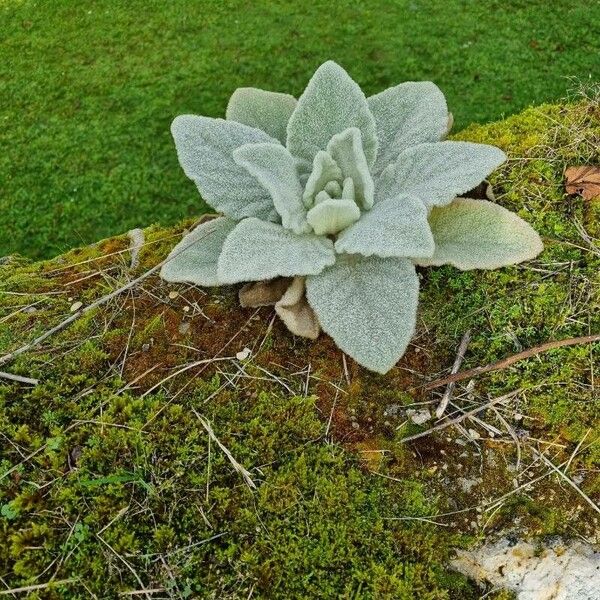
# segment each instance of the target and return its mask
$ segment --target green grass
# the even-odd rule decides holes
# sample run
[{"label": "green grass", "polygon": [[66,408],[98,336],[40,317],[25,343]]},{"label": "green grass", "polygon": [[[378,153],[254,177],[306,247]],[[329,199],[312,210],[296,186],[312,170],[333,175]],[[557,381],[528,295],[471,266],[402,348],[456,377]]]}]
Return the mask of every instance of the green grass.
[{"label": "green grass", "polygon": [[316,66],[330,57],[344,65],[369,94],[403,80],[434,80],[446,92],[458,129],[473,121],[484,122],[518,111],[522,107],[564,95],[572,84],[566,76],[599,79],[600,2],[587,0],[515,0],[471,2],[464,0],[370,0],[362,2],[314,1],[296,4],[279,0],[258,0],[251,2],[173,0],[169,2],[148,1],[0,0],[0,215],[0,255],[17,252],[34,257],[54,255],[70,247],[153,222],[168,224],[205,210],[193,186],[179,169],[168,129],[173,116],[186,111],[221,117],[229,95],[236,87],[251,85],[299,94]]}]

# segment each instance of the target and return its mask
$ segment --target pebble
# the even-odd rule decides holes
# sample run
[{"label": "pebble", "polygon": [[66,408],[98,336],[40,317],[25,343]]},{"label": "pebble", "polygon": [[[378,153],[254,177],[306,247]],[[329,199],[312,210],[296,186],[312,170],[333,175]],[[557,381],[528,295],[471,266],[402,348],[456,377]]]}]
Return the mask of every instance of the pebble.
[{"label": "pebble", "polygon": [[406,410],[408,416],[413,423],[417,425],[421,425],[425,423],[431,419],[431,414],[428,409],[423,409],[418,411],[412,410]]},{"label": "pebble", "polygon": [[241,361],[245,360],[251,355],[251,351],[249,348],[245,347],[244,349],[236,353],[236,359]]},{"label": "pebble", "polygon": [[84,304],[80,301],[76,301],[78,302],[75,302],[71,305],[70,310],[71,312],[75,312],[79,310],[83,305]]},{"label": "pebble", "polygon": [[480,433],[473,429],[469,429],[468,432],[471,438],[475,440],[475,439],[479,439],[481,438]]}]

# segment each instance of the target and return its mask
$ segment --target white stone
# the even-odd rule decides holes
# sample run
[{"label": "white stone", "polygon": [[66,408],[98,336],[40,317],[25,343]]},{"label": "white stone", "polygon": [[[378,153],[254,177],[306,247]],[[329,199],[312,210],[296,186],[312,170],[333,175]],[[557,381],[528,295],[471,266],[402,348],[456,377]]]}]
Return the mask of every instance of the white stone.
[{"label": "white stone", "polygon": [[250,356],[251,352],[252,351],[248,348],[246,346],[243,350],[239,351],[236,355],[236,359],[241,361],[245,360]]},{"label": "white stone", "polygon": [[495,586],[511,590],[516,593],[517,600],[600,600],[600,550],[580,541],[570,542],[556,542],[549,546],[539,546],[527,541],[512,542],[504,537],[497,542],[485,545],[473,551],[458,550],[456,559],[451,562],[451,566],[462,573],[480,582],[486,581]]}]

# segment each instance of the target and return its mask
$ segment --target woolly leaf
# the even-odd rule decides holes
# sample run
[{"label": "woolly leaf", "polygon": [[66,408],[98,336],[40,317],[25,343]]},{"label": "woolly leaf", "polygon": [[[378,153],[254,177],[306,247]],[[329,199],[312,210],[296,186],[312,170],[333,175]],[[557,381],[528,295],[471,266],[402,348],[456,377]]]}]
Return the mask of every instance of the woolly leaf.
[{"label": "woolly leaf", "polygon": [[303,199],[304,205],[308,208],[312,207],[315,201],[316,195],[325,188],[328,183],[342,179],[342,173],[340,168],[328,152],[320,150],[316,154],[313,160],[313,165],[312,170],[306,182],[303,194]]},{"label": "woolly leaf", "polygon": [[163,279],[170,282],[188,282],[203,286],[216,286],[221,283],[217,275],[217,262],[226,238],[236,226],[236,222],[225,217],[221,217],[201,224],[183,238],[181,242],[175,246],[161,269],[160,274]]},{"label": "woolly leaf", "polygon": [[395,198],[389,198],[378,203],[370,210],[363,214],[359,221],[342,232],[335,243],[336,252],[355,253],[367,256],[375,255],[381,257],[431,257],[434,251],[434,242],[427,219],[427,210],[424,204],[417,198],[405,194]]},{"label": "woolly leaf", "polygon": [[234,219],[254,216],[267,220],[279,220],[269,193],[241,166],[233,160],[233,150],[247,143],[272,143],[276,141],[264,132],[233,121],[190,115],[183,115],[175,118],[171,127],[177,150],[179,161],[187,176],[195,182],[205,201],[215,209]]},{"label": "woolly leaf", "polygon": [[218,278],[225,283],[235,283],[245,281],[256,281],[270,279],[281,276],[286,277],[319,273],[327,266],[332,265],[335,261],[335,254],[331,240],[311,234],[298,235],[278,224],[270,223],[254,218],[248,218],[240,222],[226,239],[218,263]]},{"label": "woolly leaf", "polygon": [[376,191],[376,201],[403,193],[413,195],[421,199],[428,208],[447,205],[456,197],[474,188],[495,169],[506,160],[506,156],[500,149],[488,145],[456,141],[445,141],[434,143],[426,143],[410,147],[399,155],[396,162],[386,168],[381,175]]},{"label": "woolly leaf", "polygon": [[308,233],[311,229],[306,220],[306,209],[302,200],[303,191],[298,176],[294,159],[284,146],[277,144],[264,143],[262,144],[248,144],[236,149],[233,153],[234,160],[252,174],[271,195],[275,208],[281,217],[282,225],[286,228],[291,229],[296,233]]},{"label": "woolly leaf", "polygon": [[449,119],[449,115],[444,95],[438,87],[431,82],[407,82],[395,86],[368,98],[368,105],[376,121],[379,146],[374,172],[379,173],[387,166],[395,161],[400,153],[410,146],[428,142],[438,142],[446,133]]},{"label": "woolly leaf", "polygon": [[324,331],[332,337],[340,349],[366,368],[383,374],[389,370],[403,354],[415,329],[419,282],[413,264],[407,259],[350,256],[338,258],[336,264],[318,275],[306,277],[306,290],[308,302],[314,310]]},{"label": "woolly leaf", "polygon": [[458,198],[448,206],[432,209],[429,219],[435,243],[435,251],[432,257],[418,262],[424,266],[450,264],[462,270],[479,269],[493,269],[522,262],[534,258],[543,250],[543,245],[539,236],[531,226],[515,214],[500,206],[489,201],[464,198]]},{"label": "woolly leaf", "polygon": [[307,217],[308,221],[317,235],[328,235],[335,234],[359,220],[361,214],[359,208],[353,200],[333,199],[327,199],[318,203],[308,212]]},{"label": "woolly leaf", "polygon": [[292,96],[288,94],[267,91],[255,88],[245,87],[236,89],[230,98],[226,111],[226,118],[261,130],[283,143],[286,141],[286,130],[289,119],[297,104],[297,100]]},{"label": "woolly leaf", "polygon": [[344,179],[351,178],[354,188],[354,197],[357,203],[364,208],[370,208],[373,204],[374,186],[362,146],[361,133],[357,128],[353,127],[333,136],[327,146],[328,153],[333,158],[340,169]]},{"label": "woolly leaf", "polygon": [[375,120],[369,110],[366,98],[360,88],[341,67],[334,62],[328,61],[319,67],[309,82],[288,122],[287,133],[287,147],[293,155],[310,164],[318,151],[324,149],[332,137],[350,127],[356,127],[361,131],[363,148],[369,166],[373,165],[377,151],[377,142]]}]

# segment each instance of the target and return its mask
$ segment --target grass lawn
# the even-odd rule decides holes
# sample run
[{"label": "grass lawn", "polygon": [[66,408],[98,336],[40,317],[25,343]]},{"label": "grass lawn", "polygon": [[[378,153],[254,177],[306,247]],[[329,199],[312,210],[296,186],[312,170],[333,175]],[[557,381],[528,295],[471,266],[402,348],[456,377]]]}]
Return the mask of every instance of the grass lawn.
[{"label": "grass lawn", "polygon": [[404,80],[434,80],[445,92],[459,128],[471,122],[494,120],[530,104],[564,96],[573,85],[568,75],[585,81],[600,78],[600,2],[596,0],[482,0],[394,0],[285,2],[281,0],[255,0],[251,2],[174,0],[168,1],[0,0],[0,215],[0,256],[17,252],[33,257],[52,256],[71,247],[154,222],[169,224],[205,210],[194,186],[179,169],[168,126],[175,115],[190,112],[222,117],[228,97],[236,87],[250,85],[299,94],[316,66],[330,57],[345,66],[368,94]]}]

